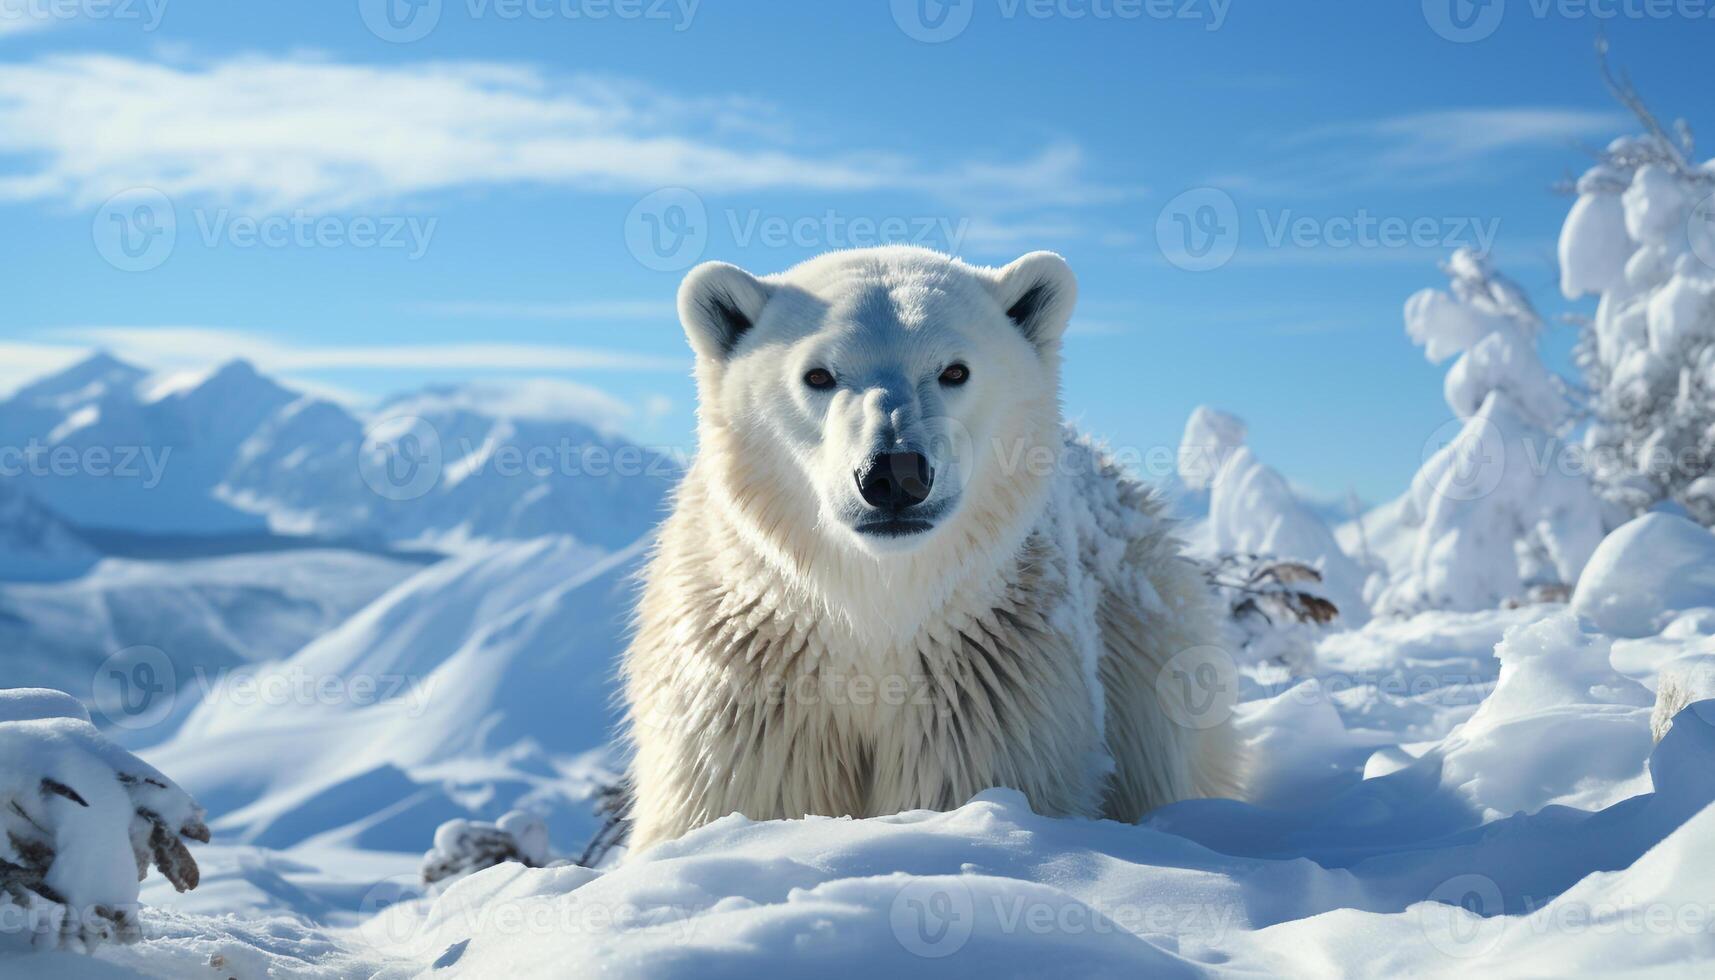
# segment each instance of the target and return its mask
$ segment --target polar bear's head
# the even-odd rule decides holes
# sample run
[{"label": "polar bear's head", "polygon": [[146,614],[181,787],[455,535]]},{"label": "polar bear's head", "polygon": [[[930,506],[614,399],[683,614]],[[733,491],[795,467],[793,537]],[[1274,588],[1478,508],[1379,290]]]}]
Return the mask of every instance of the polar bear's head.
[{"label": "polar bear's head", "polygon": [[1075,300],[1076,281],[1065,261],[1053,253],[1035,252],[999,269],[976,267],[924,248],[888,247],[829,253],[779,274],[759,277],[727,263],[706,263],[690,272],[679,291],[679,314],[697,357],[701,440],[719,492],[765,534],[802,541],[808,534],[879,557],[911,553],[938,539],[1005,536],[1004,522],[1029,506],[1044,479],[1025,462],[1058,444],[1058,348]]}]

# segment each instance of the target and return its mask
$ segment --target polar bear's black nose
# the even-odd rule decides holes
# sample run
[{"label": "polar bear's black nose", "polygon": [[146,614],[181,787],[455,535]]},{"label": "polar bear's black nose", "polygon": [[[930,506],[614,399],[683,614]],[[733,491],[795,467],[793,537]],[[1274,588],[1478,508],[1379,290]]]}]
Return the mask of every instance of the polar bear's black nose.
[{"label": "polar bear's black nose", "polygon": [[858,472],[856,478],[861,497],[871,506],[880,509],[898,511],[923,502],[929,497],[933,481],[933,472],[926,457],[917,452],[891,452],[881,454],[873,458],[866,469]]}]

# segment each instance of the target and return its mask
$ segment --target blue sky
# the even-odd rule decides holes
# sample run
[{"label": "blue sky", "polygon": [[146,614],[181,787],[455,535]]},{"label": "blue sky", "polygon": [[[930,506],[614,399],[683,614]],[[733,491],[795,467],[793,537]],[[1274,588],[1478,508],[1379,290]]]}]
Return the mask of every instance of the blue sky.
[{"label": "blue sky", "polygon": [[696,3],[691,0],[441,0],[387,19],[378,1],[0,0],[0,253],[7,296],[0,313],[0,391],[98,344],[153,367],[194,367],[231,356],[338,397],[365,400],[433,381],[551,376],[606,391],[638,439],[689,445],[695,401],[671,297],[690,261],[719,257],[768,273],[828,248],[907,239],[997,264],[1039,247],[1065,253],[1082,279],[1081,310],[1067,344],[1065,400],[1069,414],[1117,445],[1172,447],[1191,408],[1205,402],[1246,417],[1259,454],[1314,492],[1384,499],[1400,491],[1446,413],[1441,376],[1404,337],[1399,310],[1412,291],[1442,283],[1435,263],[1455,245],[1486,245],[1550,316],[1571,309],[1555,290],[1554,241],[1569,202],[1550,187],[1588,164],[1582,149],[1632,129],[1595,74],[1591,42],[1600,28],[1659,112],[1715,133],[1706,93],[1715,4],[1634,0],[1387,0],[1016,0]]}]

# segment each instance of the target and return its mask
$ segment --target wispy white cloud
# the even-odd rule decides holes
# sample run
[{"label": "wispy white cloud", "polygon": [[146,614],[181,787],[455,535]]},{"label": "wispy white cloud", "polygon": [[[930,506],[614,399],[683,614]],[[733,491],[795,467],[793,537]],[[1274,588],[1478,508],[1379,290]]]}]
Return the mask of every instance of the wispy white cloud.
[{"label": "wispy white cloud", "polygon": [[1357,187],[1438,185],[1484,178],[1493,166],[1507,154],[1529,149],[1560,147],[1614,136],[1628,129],[1628,119],[1615,112],[1533,106],[1516,106],[1435,110],[1312,128],[1280,140],[1268,155],[1271,165],[1251,171],[1213,175],[1208,182],[1235,193],[1282,194],[1321,190],[1344,191]]},{"label": "wispy white cloud", "polygon": [[442,301],[411,304],[409,310],[437,316],[490,319],[577,321],[660,321],[669,325],[677,325],[677,316],[674,304],[669,301],[647,300],[612,300],[529,302],[477,300],[473,301]]},{"label": "wispy white cloud", "polygon": [[[43,340],[60,342],[62,349],[82,350],[98,346],[145,367],[164,369],[206,368],[240,357],[273,374],[367,370],[552,372],[559,371],[616,371],[682,373],[689,371],[688,359],[656,356],[601,348],[546,344],[494,343],[346,345],[291,342],[251,331],[204,327],[85,326],[52,328],[41,333]],[[18,346],[37,349],[39,362],[49,345],[36,343]],[[13,344],[0,345],[0,359],[4,359]]]},{"label": "wispy white cloud", "polygon": [[683,96],[608,78],[562,77],[517,64],[466,62],[366,65],[295,56],[247,56],[200,63],[170,63],[77,53],[0,66],[0,200],[47,200],[89,206],[124,188],[151,186],[171,196],[243,201],[264,208],[347,208],[453,190],[518,183],[632,193],[674,185],[701,191],[910,192],[993,214],[1088,204],[1128,193],[1090,179],[1079,147],[1057,144],[1023,160],[930,162],[897,152],[848,147],[810,153],[787,141],[778,111],[745,99]]}]

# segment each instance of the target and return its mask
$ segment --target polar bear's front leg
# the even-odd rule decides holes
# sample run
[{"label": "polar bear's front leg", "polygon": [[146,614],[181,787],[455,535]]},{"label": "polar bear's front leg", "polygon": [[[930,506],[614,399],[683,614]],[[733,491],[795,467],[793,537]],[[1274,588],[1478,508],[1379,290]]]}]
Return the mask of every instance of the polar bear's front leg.
[{"label": "polar bear's front leg", "polygon": [[631,695],[634,799],[630,845],[634,854],[733,812],[757,820],[799,818],[807,815],[864,816],[870,752],[839,704],[828,696],[829,685],[817,672],[770,675],[763,666],[725,665],[713,679],[689,684],[681,672],[672,683]]}]

